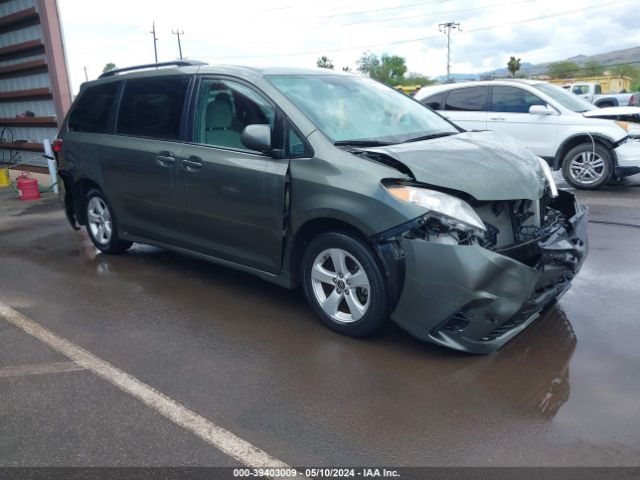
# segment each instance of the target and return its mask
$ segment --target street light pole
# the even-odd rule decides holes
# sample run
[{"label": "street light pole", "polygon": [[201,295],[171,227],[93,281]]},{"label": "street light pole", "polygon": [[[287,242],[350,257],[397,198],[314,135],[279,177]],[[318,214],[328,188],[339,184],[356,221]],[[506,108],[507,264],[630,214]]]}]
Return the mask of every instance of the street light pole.
[{"label": "street light pole", "polygon": [[451,82],[450,81],[450,71],[451,55],[450,51],[451,41],[451,30],[456,28],[461,31],[460,23],[456,22],[447,22],[445,23],[439,24],[439,31],[445,33],[447,36],[447,83]]},{"label": "street light pole", "polygon": [[179,57],[181,61],[183,58],[182,53],[180,36],[183,35],[184,35],[184,31],[180,31],[179,29],[174,32],[172,29],[172,34],[176,35],[179,49]]},{"label": "street light pole", "polygon": [[151,33],[153,37],[154,46],[155,62],[157,65],[158,61],[157,46],[157,42],[158,38],[156,37],[155,22],[153,22],[153,27]]}]

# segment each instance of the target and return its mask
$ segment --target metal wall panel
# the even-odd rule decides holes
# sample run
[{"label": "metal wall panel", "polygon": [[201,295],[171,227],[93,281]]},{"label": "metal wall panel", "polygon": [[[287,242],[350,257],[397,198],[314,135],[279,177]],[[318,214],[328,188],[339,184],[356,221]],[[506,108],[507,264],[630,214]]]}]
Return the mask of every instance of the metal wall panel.
[{"label": "metal wall panel", "polygon": [[0,68],[7,66],[28,62],[36,60],[46,60],[46,56],[43,54],[38,54],[40,55],[26,56],[15,59],[1,60],[0,63]]},{"label": "metal wall panel", "polygon": [[42,37],[42,29],[41,25],[36,25],[18,30],[8,32],[0,35],[0,48],[6,47],[12,45],[34,40],[40,40]]},{"label": "metal wall panel", "polygon": [[5,92],[30,89],[47,87],[45,88],[50,88],[50,82],[48,73],[43,73],[26,76],[0,79],[0,91]]},{"label": "metal wall panel", "polygon": [[27,110],[33,112],[38,117],[48,117],[56,115],[53,101],[49,100],[35,100],[31,101],[24,101],[18,102],[0,103],[0,118],[12,118],[23,113]]},{"label": "metal wall panel", "polygon": [[19,11],[24,10],[31,7],[37,6],[37,0],[13,0],[5,3],[0,3],[0,17],[10,15]]}]

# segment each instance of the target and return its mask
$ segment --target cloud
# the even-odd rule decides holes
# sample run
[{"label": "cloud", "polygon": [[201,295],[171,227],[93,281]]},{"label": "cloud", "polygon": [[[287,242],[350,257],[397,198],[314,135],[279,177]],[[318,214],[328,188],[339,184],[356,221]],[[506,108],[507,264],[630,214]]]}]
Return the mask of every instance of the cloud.
[{"label": "cloud", "polygon": [[[640,32],[635,24],[635,1],[557,0],[481,0],[474,2],[467,0],[382,0],[374,3],[368,0],[313,2],[309,0],[288,1],[240,0],[233,2],[212,2],[208,0],[185,0],[173,2],[111,0],[107,2],[88,2],[84,0],[59,0],[67,53],[74,92],[84,79],[84,66],[88,70],[90,78],[95,78],[109,61],[124,66],[153,62],[152,21],[156,22],[159,61],[175,60],[178,55],[176,39],[170,30],[180,28],[186,32],[181,40],[185,56],[215,63],[235,63],[255,65],[275,64],[313,67],[318,56],[326,53],[337,67],[353,66],[364,50],[401,55],[407,59],[409,70],[435,76],[443,74],[446,69],[446,37],[438,31],[438,24],[450,20],[462,23],[462,31],[452,33],[452,71],[462,73],[486,71],[504,66],[510,54],[521,57],[524,62],[535,63],[558,60],[579,54],[593,54],[640,44]],[[553,16],[571,10],[576,10],[567,15]]]}]

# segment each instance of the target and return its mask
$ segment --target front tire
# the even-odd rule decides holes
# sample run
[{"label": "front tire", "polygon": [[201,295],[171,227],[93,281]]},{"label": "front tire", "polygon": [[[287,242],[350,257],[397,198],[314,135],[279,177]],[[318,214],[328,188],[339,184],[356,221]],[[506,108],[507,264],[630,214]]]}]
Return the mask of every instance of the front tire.
[{"label": "front tire", "polygon": [[595,149],[592,143],[583,143],[571,149],[565,156],[563,160],[562,169],[564,179],[572,186],[579,189],[595,190],[601,188],[609,182],[613,175],[613,163],[611,153],[605,146],[595,143]]},{"label": "front tire", "polygon": [[311,241],[304,252],[302,266],[302,286],[309,304],[315,312],[329,328],[342,334],[355,337],[362,337],[372,334],[388,319],[390,301],[381,267],[368,246],[356,237],[343,233],[323,233]]},{"label": "front tire", "polygon": [[92,242],[101,252],[109,254],[116,254],[124,252],[131,247],[132,242],[121,240],[118,235],[118,229],[116,219],[112,208],[106,196],[100,190],[92,189],[87,193],[86,210],[86,230]]}]

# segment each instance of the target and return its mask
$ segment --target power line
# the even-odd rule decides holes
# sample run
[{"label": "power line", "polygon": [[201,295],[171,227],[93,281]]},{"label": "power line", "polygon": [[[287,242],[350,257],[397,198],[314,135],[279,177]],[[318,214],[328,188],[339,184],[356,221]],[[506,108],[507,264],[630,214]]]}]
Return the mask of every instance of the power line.
[{"label": "power line", "polygon": [[294,21],[308,20],[312,19],[333,18],[338,17],[372,13],[408,8],[433,4],[449,2],[453,0],[431,0],[433,1],[416,3],[398,6],[380,8],[376,9],[371,9],[349,12],[344,12],[335,14],[314,16],[315,17],[307,17],[295,19]]},{"label": "power line", "polygon": [[[344,51],[359,50],[366,50],[372,48],[412,43],[440,38],[440,35],[435,35],[389,42],[356,46],[352,47],[315,50],[311,51],[304,51],[285,53],[275,55],[271,54],[267,55],[249,55],[227,56],[214,56],[210,58],[223,59],[262,58],[272,58],[276,56],[282,57],[287,56],[295,56],[332,53]],[[595,9],[603,8],[614,4],[627,2],[630,0],[616,0],[605,3],[602,3],[597,5],[564,11],[542,16],[529,18],[525,19],[468,30],[459,33],[460,35],[500,28],[507,26],[552,18]]]},{"label": "power line", "polygon": [[340,24],[345,26],[352,25],[356,25],[376,23],[383,23],[420,18],[435,16],[443,14],[459,13],[464,12],[498,7],[503,6],[507,6],[536,1],[537,0],[520,0],[520,1],[501,3],[461,9],[436,12],[426,14],[422,14],[399,17],[384,19],[367,20]]}]

